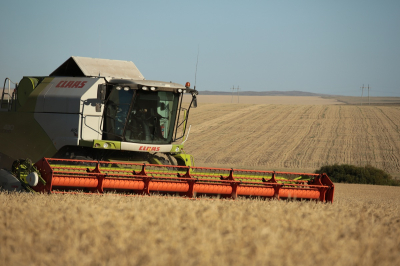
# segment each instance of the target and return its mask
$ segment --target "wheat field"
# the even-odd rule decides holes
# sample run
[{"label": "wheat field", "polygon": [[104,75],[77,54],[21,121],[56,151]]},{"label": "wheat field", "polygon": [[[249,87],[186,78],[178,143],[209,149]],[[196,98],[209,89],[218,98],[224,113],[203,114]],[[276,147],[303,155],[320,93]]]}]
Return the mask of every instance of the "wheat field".
[{"label": "wheat field", "polygon": [[194,156],[197,166],[215,166],[272,170],[307,171],[314,171],[324,165],[331,164],[350,164],[360,166],[371,165],[386,171],[396,178],[400,178],[400,106],[361,106],[324,104],[318,105],[288,104],[231,104],[199,103],[198,108],[191,110],[189,123],[192,124],[189,138],[185,145],[186,152]]},{"label": "wheat field", "polygon": [[114,195],[64,195],[0,193],[0,265],[277,265],[400,265],[400,188],[368,185],[337,184],[334,204],[326,204],[307,201],[287,201],[248,199],[226,200],[209,199],[193,200],[152,196],[139,196],[129,197]]},{"label": "wheat field", "polygon": [[[284,201],[240,198],[236,200],[225,200],[204,198],[192,200],[172,197],[148,196],[89,195],[81,194],[76,195],[11,193],[0,193],[0,265],[228,265],[400,265],[400,187],[346,184],[335,184],[334,204],[309,201]],[[311,105],[303,103],[300,96],[300,104],[284,102],[280,104],[262,103],[250,104],[212,103],[199,103],[199,107],[190,111],[191,132],[185,146],[186,152],[193,154],[197,165],[252,168],[270,170],[312,171],[325,164],[342,163],[361,165],[370,164],[387,171],[395,176],[399,176],[400,136],[400,108],[395,106],[353,106],[328,103]]]}]

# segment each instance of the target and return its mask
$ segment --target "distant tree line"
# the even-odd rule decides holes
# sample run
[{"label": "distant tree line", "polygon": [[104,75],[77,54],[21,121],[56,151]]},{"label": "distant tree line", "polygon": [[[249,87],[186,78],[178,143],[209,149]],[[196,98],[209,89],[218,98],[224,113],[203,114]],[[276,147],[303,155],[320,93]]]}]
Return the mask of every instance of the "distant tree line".
[{"label": "distant tree line", "polygon": [[400,186],[400,180],[394,180],[391,175],[387,173],[380,169],[368,165],[364,167],[359,167],[352,165],[343,164],[341,165],[336,164],[332,165],[323,166],[315,172],[319,174],[326,173],[330,179],[334,182],[339,183],[349,183],[366,184],[383,185],[396,186]]}]

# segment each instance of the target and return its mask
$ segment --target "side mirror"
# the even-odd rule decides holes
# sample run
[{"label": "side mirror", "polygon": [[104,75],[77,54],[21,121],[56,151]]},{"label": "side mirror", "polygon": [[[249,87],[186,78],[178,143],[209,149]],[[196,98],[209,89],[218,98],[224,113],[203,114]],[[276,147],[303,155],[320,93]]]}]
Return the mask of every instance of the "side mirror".
[{"label": "side mirror", "polygon": [[196,108],[197,106],[197,98],[194,94],[193,99],[193,108]]},{"label": "side mirror", "polygon": [[102,102],[104,102],[106,97],[106,85],[104,84],[99,84],[98,87],[97,95],[97,99]]},{"label": "side mirror", "polygon": [[98,87],[97,96],[97,100],[101,103],[97,102],[95,108],[96,112],[101,112],[101,104],[105,101],[106,95],[106,85],[104,84],[99,84]]}]

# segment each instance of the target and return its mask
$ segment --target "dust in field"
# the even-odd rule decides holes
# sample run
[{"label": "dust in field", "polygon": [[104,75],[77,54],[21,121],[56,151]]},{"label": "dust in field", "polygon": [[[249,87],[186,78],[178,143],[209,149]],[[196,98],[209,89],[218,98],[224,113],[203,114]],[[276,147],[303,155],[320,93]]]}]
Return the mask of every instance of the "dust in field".
[{"label": "dust in field", "polygon": [[274,170],[295,169],[302,170],[317,169],[324,165],[331,164],[349,164],[359,166],[371,165],[386,171],[396,178],[400,178],[400,107],[374,106],[324,105],[293,105],[263,104],[199,104],[198,108],[191,111],[189,122],[192,126],[189,139],[185,144],[185,151],[194,156],[197,166],[218,165],[228,167]]},{"label": "dust in field", "polygon": [[[127,197],[112,195],[99,196],[79,195],[41,195],[8,193],[0,193],[0,265],[7,265],[200,265],[400,265],[400,221],[399,202],[400,188],[388,187],[390,193],[380,193],[387,190],[377,186],[360,186],[339,184],[336,190],[335,202],[331,204],[308,202],[269,201],[241,199],[233,201],[215,200],[188,200],[179,198],[145,197]],[[372,194],[368,201],[351,193],[355,190],[362,195]]]}]

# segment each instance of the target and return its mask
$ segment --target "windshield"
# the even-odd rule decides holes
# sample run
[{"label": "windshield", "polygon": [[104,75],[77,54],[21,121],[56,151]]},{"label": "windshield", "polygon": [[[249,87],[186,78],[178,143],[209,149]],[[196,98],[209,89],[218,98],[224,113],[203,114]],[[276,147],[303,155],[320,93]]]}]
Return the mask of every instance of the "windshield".
[{"label": "windshield", "polygon": [[114,140],[119,140],[136,143],[157,144],[168,144],[172,142],[172,139],[179,99],[179,95],[172,92],[160,91],[155,92],[151,91],[133,90],[131,89],[127,91],[114,89],[110,94],[109,98],[106,104],[105,116],[104,133],[103,139]]}]

